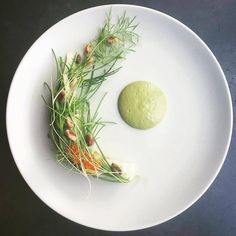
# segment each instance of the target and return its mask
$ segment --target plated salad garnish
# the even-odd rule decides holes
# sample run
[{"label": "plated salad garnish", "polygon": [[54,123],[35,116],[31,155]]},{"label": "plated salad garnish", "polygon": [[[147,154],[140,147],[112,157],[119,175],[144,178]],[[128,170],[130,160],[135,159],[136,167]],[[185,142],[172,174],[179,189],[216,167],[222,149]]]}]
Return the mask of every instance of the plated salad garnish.
[{"label": "plated salad garnish", "polygon": [[49,84],[45,83],[50,95],[48,100],[43,96],[44,101],[50,112],[50,137],[55,146],[56,152],[56,157],[58,162],[87,177],[92,176],[103,179],[122,183],[126,183],[133,179],[135,175],[134,166],[131,164],[118,162],[108,158],[98,143],[98,136],[100,132],[107,124],[112,123],[103,120],[99,115],[99,109],[103,100],[105,95],[99,101],[95,110],[91,109],[91,103],[92,99],[98,90],[107,79],[121,69],[119,62],[125,58],[127,53],[131,52],[138,41],[139,37],[135,31],[137,25],[135,22],[135,17],[129,18],[125,13],[121,16],[113,23],[111,15],[111,10],[106,15],[105,24],[99,31],[97,38],[87,43],[84,47],[84,53],[69,53],[64,57],[59,57],[53,52],[55,58],[57,69],[57,74],[56,79]]}]

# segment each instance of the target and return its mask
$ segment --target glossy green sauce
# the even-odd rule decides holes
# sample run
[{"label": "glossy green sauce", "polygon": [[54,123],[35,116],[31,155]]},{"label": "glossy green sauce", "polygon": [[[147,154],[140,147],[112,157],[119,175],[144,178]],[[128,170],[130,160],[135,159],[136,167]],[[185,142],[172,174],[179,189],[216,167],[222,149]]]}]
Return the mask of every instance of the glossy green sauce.
[{"label": "glossy green sauce", "polygon": [[167,105],[166,99],[164,93],[160,89],[150,82],[146,81],[137,81],[128,85],[124,88],[120,94],[118,101],[118,107],[120,114],[122,118],[126,123],[132,127],[139,129],[148,129],[153,127],[159,123],[162,119],[166,113]]}]

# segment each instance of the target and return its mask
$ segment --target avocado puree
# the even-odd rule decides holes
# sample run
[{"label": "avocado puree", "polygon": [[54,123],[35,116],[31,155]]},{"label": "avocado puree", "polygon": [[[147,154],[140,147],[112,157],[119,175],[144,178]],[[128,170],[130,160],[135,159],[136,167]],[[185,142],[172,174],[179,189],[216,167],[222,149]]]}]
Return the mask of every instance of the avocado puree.
[{"label": "avocado puree", "polygon": [[166,99],[164,93],[160,89],[150,82],[146,81],[136,81],[126,86],[121,92],[119,96],[118,103],[118,107],[120,114],[122,118],[126,123],[132,127],[139,129],[148,129],[153,127],[159,123],[162,119],[166,112],[167,106]]}]

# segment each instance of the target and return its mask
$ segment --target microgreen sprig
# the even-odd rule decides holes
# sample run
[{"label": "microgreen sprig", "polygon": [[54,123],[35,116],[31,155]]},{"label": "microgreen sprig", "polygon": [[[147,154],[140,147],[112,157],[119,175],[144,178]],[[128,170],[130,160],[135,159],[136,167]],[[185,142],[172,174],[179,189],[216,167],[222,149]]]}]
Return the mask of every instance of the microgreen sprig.
[{"label": "microgreen sprig", "polygon": [[112,22],[111,9],[106,15],[105,24],[101,29],[96,39],[85,46],[85,54],[83,58],[78,53],[72,54],[67,54],[66,58],[57,57],[54,51],[53,52],[56,64],[56,73],[57,71],[56,81],[51,81],[50,85],[45,84],[50,96],[48,100],[43,97],[43,99],[50,112],[50,137],[55,146],[57,152],[56,155],[58,162],[87,177],[90,175],[107,180],[124,183],[129,182],[129,179],[120,172],[113,168],[112,162],[105,156],[98,143],[98,134],[107,124],[113,122],[104,121],[99,115],[99,109],[106,94],[102,97],[94,112],[90,106],[91,100],[103,83],[111,76],[118,72],[121,68],[119,62],[126,57],[127,53],[133,51],[133,47],[137,44],[139,37],[135,31],[137,24],[134,23],[135,17],[130,19],[125,13],[117,19],[116,23]]}]

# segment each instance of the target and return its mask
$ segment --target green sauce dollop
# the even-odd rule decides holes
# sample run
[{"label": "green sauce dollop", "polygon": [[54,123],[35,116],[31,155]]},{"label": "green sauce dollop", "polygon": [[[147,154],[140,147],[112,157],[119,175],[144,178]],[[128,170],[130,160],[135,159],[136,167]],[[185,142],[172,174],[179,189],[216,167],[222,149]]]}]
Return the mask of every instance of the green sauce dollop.
[{"label": "green sauce dollop", "polygon": [[166,99],[164,93],[160,89],[150,82],[146,81],[136,81],[126,86],[122,91],[119,96],[118,103],[118,107],[120,114],[122,118],[126,123],[132,127],[139,129],[147,129],[153,127],[161,121],[166,112],[167,106]]}]

